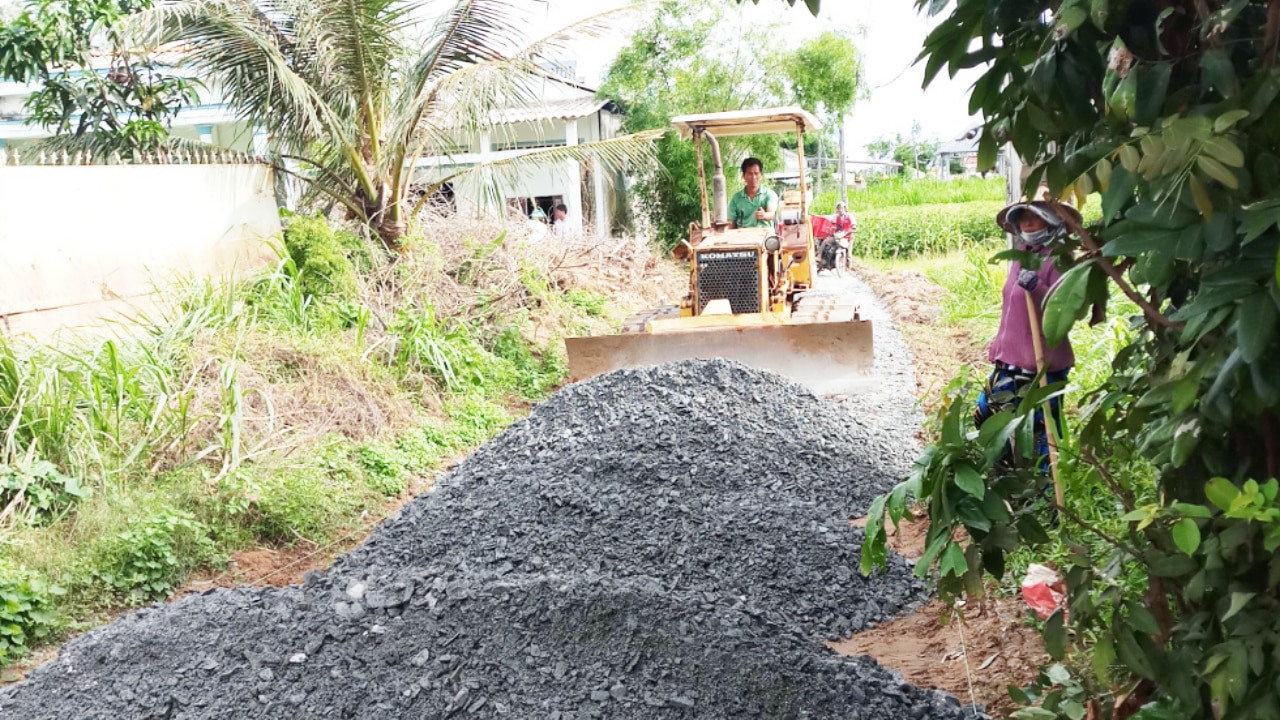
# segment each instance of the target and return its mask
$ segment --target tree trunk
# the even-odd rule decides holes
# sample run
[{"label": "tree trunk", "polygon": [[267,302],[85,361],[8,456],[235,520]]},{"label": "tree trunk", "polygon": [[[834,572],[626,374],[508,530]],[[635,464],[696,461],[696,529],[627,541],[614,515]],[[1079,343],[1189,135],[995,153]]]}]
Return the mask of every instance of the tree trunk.
[{"label": "tree trunk", "polygon": [[383,181],[377,184],[378,196],[374,198],[359,197],[360,203],[371,229],[376,232],[389,255],[398,251],[402,245],[401,241],[407,231],[406,223],[397,219],[391,210],[392,202],[398,202],[399,198],[393,198],[389,185]]}]

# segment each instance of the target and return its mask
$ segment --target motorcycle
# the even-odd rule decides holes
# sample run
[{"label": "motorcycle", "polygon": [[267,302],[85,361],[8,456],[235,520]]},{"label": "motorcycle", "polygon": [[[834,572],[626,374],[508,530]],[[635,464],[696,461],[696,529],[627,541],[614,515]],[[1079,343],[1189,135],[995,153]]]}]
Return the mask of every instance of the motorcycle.
[{"label": "motorcycle", "polygon": [[842,230],[834,233],[822,241],[818,255],[818,272],[825,270],[834,270],[837,277],[842,277],[844,271],[850,269],[849,252],[852,242],[852,230]]}]

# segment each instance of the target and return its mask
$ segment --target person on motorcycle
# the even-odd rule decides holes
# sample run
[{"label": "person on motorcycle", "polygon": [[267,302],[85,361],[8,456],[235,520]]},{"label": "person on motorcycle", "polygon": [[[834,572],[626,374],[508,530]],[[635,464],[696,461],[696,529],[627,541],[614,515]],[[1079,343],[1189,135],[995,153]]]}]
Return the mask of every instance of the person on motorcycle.
[{"label": "person on motorcycle", "polygon": [[848,213],[846,201],[841,200],[836,205],[836,212],[833,218],[833,222],[835,226],[835,232],[845,231],[851,234],[856,231],[856,220]]},{"label": "person on motorcycle", "polygon": [[836,212],[833,217],[832,233],[822,241],[819,252],[820,264],[820,269],[836,269],[839,250],[844,249],[843,267],[838,269],[851,269],[848,251],[852,242],[852,235],[856,230],[856,220],[848,213],[846,201],[839,201],[836,206]]}]

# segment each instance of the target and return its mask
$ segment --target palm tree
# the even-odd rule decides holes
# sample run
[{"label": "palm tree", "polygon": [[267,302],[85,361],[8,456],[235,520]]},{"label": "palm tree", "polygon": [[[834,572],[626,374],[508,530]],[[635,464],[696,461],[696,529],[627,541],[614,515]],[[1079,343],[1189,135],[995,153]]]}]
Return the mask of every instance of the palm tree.
[{"label": "palm tree", "polygon": [[[446,8],[416,0],[177,0],[137,15],[137,26],[152,45],[180,44],[185,60],[207,84],[218,89],[240,117],[263,125],[282,161],[278,169],[305,178],[311,192],[343,204],[351,216],[368,225],[391,250],[399,246],[408,222],[423,203],[408,203],[413,170],[418,158],[449,155],[458,138],[470,137],[495,123],[496,110],[535,102],[535,85],[549,76],[538,63],[573,36],[599,34],[616,13],[603,13],[531,43],[523,38],[505,0],[445,0]],[[650,156],[652,132],[581,145],[552,148],[461,170],[436,181],[437,185],[473,176],[492,197],[503,182],[543,162],[597,160],[610,170]]]}]

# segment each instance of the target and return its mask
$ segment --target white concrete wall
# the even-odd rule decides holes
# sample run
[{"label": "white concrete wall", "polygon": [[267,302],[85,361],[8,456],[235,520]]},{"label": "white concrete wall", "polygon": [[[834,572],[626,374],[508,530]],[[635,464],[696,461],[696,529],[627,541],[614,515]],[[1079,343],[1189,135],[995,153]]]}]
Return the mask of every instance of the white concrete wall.
[{"label": "white concrete wall", "polygon": [[177,275],[221,277],[242,276],[273,260],[275,255],[264,241],[281,233],[270,167],[263,165],[141,165],[56,167],[0,166],[0,333],[45,336],[62,327],[95,324],[129,310]]}]

